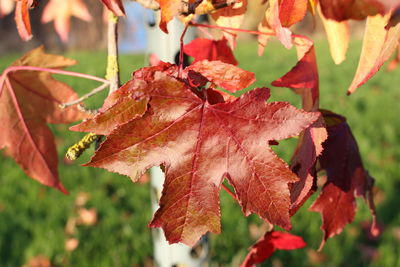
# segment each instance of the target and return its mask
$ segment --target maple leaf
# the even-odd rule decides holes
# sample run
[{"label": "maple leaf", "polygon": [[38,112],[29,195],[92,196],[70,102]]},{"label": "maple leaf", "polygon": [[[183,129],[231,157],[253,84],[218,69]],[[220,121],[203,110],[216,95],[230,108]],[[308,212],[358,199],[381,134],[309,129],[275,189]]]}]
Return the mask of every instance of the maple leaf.
[{"label": "maple leaf", "polygon": [[322,12],[326,18],[331,19],[338,21],[342,21],[350,19],[362,20],[369,16],[373,16],[379,13],[379,9],[378,9],[380,5],[377,5],[376,0],[339,0],[335,1],[327,0],[321,0],[319,1]]},{"label": "maple leaf", "polygon": [[[188,23],[192,19],[195,14],[208,14],[214,11],[219,9],[223,9],[236,3],[237,0],[198,0],[183,1],[179,0],[155,0],[156,4],[149,4],[149,1],[144,5],[153,9],[161,9],[161,14],[160,29],[167,33],[168,33],[167,25],[175,16],[180,15],[180,19],[185,23]],[[246,0],[238,0],[241,1],[248,1]]]},{"label": "maple leaf", "polygon": [[302,238],[288,233],[277,231],[272,231],[268,232],[253,245],[250,249],[250,251],[241,265],[241,267],[255,267],[255,264],[264,262],[267,259],[277,250],[291,250],[305,248],[306,244]]},{"label": "maple leaf", "polygon": [[287,27],[289,27],[299,22],[305,17],[309,0],[282,0],[279,5],[279,16],[282,26]]},{"label": "maple leaf", "polygon": [[[240,28],[243,22],[245,14],[247,10],[248,0],[237,0],[236,3],[228,7],[220,9],[212,13],[212,17],[215,21],[218,26],[236,28]],[[236,33],[233,31],[226,30],[222,33],[228,41],[231,47],[235,49],[236,43]]]},{"label": "maple leaf", "polygon": [[156,0],[159,4],[161,11],[161,15],[160,28],[166,33],[168,33],[167,24],[167,23],[173,19],[173,17],[179,14],[179,10],[181,6],[181,0]]},{"label": "maple leaf", "polygon": [[347,51],[349,45],[350,37],[349,29],[349,25],[347,21],[343,21],[339,22],[334,20],[327,19],[322,13],[320,8],[318,5],[318,12],[323,23],[328,40],[330,51],[332,58],[335,64],[340,64],[345,60]]},{"label": "maple leaf", "polygon": [[14,10],[15,4],[15,0],[3,0],[1,1],[0,2],[0,18],[9,14]]},{"label": "maple leaf", "polygon": [[376,74],[382,66],[386,60],[388,60],[395,50],[398,45],[398,41],[400,37],[400,24],[390,28],[388,31],[385,27],[390,19],[390,14],[384,17],[377,15],[378,16],[368,18],[364,36],[363,45],[359,62],[354,79],[348,89],[347,93],[350,94],[352,93]]},{"label": "maple leaf", "polygon": [[79,124],[70,128],[70,130],[88,131],[88,132],[92,131],[102,135],[107,135],[115,128],[132,120],[143,115],[147,109],[148,98],[139,99],[139,101],[135,99],[135,89],[143,85],[143,81],[139,79],[135,79],[129,81],[120,88],[107,97],[102,108],[99,111],[91,120],[86,120]]},{"label": "maple leaf", "polygon": [[[86,166],[99,167],[131,177],[136,182],[149,167],[164,165],[166,178],[159,208],[149,226],[162,227],[169,243],[182,242],[191,246],[207,231],[220,233],[219,189],[225,176],[235,189],[237,197],[245,215],[256,213],[264,219],[287,229],[290,229],[289,208],[290,202],[288,184],[296,181],[297,177],[288,169],[286,164],[274,154],[268,146],[268,140],[278,140],[294,136],[316,120],[320,114],[303,112],[285,102],[265,103],[269,96],[269,89],[259,88],[251,91],[231,102],[213,104],[207,101],[207,96],[199,97],[197,89],[191,88],[186,83],[150,67],[138,71],[132,79],[141,79],[140,86],[132,87],[132,93],[138,101],[144,98],[149,99],[147,112],[141,117],[137,118],[137,113],[133,113],[134,119],[113,129],[91,160]],[[85,127],[84,131],[96,132],[95,129]],[[73,130],[81,130],[78,124]]]},{"label": "maple leaf", "polygon": [[60,37],[63,42],[68,41],[68,35],[70,28],[70,22],[71,16],[74,16],[85,21],[91,21],[91,16],[86,6],[82,0],[67,0],[69,1],[61,0],[50,0],[44,9],[41,19],[42,23],[47,23],[54,20],[54,26],[57,33]]},{"label": "maple leaf", "polygon": [[32,32],[30,22],[29,9],[33,6],[34,2],[34,0],[19,0],[21,1],[16,1],[15,14],[15,19],[17,27],[18,32],[20,36],[24,41],[29,41],[32,37]]},{"label": "maple leaf", "polygon": [[[57,188],[63,192],[67,192],[58,179],[57,166],[58,162],[54,138],[46,123],[70,123],[82,119],[85,115],[72,106],[62,111],[58,105],[63,102],[74,100],[78,97],[69,86],[52,78],[49,73],[33,71],[21,70],[10,72],[6,69],[0,78],[0,120],[4,126],[0,134],[0,148],[6,148],[11,156],[29,176],[45,185]],[[46,68],[62,68],[75,64],[74,60],[55,55],[45,54],[42,47],[33,50],[14,62],[12,66],[34,66]]]},{"label": "maple leaf", "polygon": [[194,63],[187,68],[186,71],[190,71],[191,70],[201,74],[202,76],[206,78],[211,82],[231,92],[235,92],[243,89],[248,87],[255,82],[255,77],[254,73],[247,71],[233,65],[221,62],[222,61],[213,61],[203,60]]},{"label": "maple leaf", "polygon": [[278,0],[271,0],[267,9],[266,10],[263,20],[259,23],[258,30],[262,32],[271,34],[271,36],[265,35],[258,35],[258,41],[259,45],[258,52],[259,55],[262,55],[265,47],[269,39],[274,35],[278,38],[278,39],[287,49],[291,48],[293,44],[292,39],[292,33],[287,27],[283,27],[280,20],[280,9]]},{"label": "maple leaf", "polygon": [[298,54],[299,60],[295,66],[287,73],[282,77],[276,80],[271,83],[273,86],[290,88],[302,96],[303,104],[303,109],[309,111],[314,110],[318,110],[319,96],[319,78],[314,45],[312,41],[305,37],[301,38],[297,37],[295,39],[295,43],[298,48],[299,53]]},{"label": "maple leaf", "polygon": [[101,0],[102,3],[111,11],[116,15],[119,16],[125,16],[125,13],[123,5],[121,1],[122,0]]},{"label": "maple leaf", "polygon": [[234,65],[237,65],[238,63],[235,58],[231,49],[227,43],[227,39],[224,38],[220,40],[214,40],[203,38],[197,38],[184,46],[184,53],[195,58],[194,62],[200,61],[205,59],[211,61],[220,61]]},{"label": "maple leaf", "polygon": [[328,138],[323,144],[324,149],[319,159],[321,169],[325,170],[327,175],[327,181],[323,188],[321,193],[310,209],[310,210],[321,213],[323,224],[321,228],[324,234],[320,249],[323,247],[327,239],[337,234],[341,233],[346,224],[351,223],[354,219],[356,207],[356,201],[355,197],[364,197],[367,201],[373,215],[373,220],[372,233],[377,234],[376,219],[372,194],[373,179],[364,168],[356,141],[345,118],[341,116],[325,110],[323,114],[327,126]]},{"label": "maple leaf", "polygon": [[[316,160],[322,151],[322,143],[327,139],[327,134],[322,116],[319,119],[302,133],[299,139],[298,144],[291,160],[291,169],[301,178],[297,182],[292,184],[290,188],[292,204],[290,213],[293,215],[301,206],[316,190],[316,173],[315,166]],[[291,88],[302,97],[302,105],[304,110],[309,111],[317,111],[319,108],[319,78],[314,45],[312,41],[307,38],[296,37],[295,42],[300,60],[289,72],[282,77],[271,83],[274,86]]]},{"label": "maple leaf", "polygon": [[379,9],[380,8],[381,13],[386,13],[390,11],[400,7],[400,2],[397,0],[372,0],[376,5]]}]

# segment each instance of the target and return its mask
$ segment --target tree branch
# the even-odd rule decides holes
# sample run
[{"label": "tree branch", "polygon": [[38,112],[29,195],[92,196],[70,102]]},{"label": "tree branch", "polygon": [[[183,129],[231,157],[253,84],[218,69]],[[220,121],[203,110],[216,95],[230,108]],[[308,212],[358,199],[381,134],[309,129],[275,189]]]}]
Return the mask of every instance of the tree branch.
[{"label": "tree branch", "polygon": [[93,90],[79,98],[73,101],[65,103],[63,103],[59,105],[61,108],[65,108],[79,103],[87,99],[93,95],[98,94],[96,93],[100,92],[109,86],[109,83],[107,82],[98,87],[94,88]]},{"label": "tree branch", "polygon": [[[180,15],[199,14],[208,14],[216,10],[226,7],[230,6],[238,2],[238,0],[226,0],[226,2],[219,2],[207,0],[197,0],[193,2],[189,2],[189,0],[181,0],[181,4],[178,8]],[[146,8],[151,9],[156,11],[160,9],[159,3],[155,0],[132,0],[137,2]]]},{"label": "tree branch", "polygon": [[118,51],[118,31],[117,33],[118,25],[118,17],[111,12],[109,12],[108,23],[108,53],[106,78],[110,81],[110,87],[109,94],[110,94],[119,88],[120,84],[119,70]]}]

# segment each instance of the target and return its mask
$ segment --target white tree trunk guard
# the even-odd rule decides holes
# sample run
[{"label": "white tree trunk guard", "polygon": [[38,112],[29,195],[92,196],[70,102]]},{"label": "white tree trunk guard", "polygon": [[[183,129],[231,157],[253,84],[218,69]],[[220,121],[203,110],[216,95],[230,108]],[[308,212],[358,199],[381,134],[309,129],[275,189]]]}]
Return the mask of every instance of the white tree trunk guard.
[{"label": "white tree trunk guard", "polygon": [[[159,228],[155,228],[153,231],[154,257],[156,267],[198,267],[203,266],[207,263],[209,251],[207,235],[203,237],[197,245],[197,249],[193,249],[183,244],[177,244],[169,245],[165,238],[163,231]],[[169,35],[161,31],[158,26],[159,18],[154,21],[154,26],[150,26],[147,22],[147,51],[148,55],[156,54],[161,61],[174,63],[176,57],[179,52],[180,46],[179,40],[184,29],[184,25],[179,21],[175,19],[168,24]],[[159,208],[158,204],[161,194],[165,177],[163,171],[158,167],[152,167],[150,173],[152,190],[151,191],[153,213]],[[194,28],[189,28],[183,41],[187,43],[194,39],[195,33]],[[153,19],[151,17],[147,19]]]}]

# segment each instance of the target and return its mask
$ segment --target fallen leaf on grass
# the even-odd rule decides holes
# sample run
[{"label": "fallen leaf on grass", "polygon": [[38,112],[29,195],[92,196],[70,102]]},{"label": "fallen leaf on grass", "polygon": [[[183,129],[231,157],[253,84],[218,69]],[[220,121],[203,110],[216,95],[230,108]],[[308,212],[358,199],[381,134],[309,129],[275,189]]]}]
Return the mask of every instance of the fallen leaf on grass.
[{"label": "fallen leaf on grass", "polygon": [[77,248],[79,244],[79,240],[75,238],[68,238],[65,242],[65,250],[69,252],[71,252],[77,249]]}]

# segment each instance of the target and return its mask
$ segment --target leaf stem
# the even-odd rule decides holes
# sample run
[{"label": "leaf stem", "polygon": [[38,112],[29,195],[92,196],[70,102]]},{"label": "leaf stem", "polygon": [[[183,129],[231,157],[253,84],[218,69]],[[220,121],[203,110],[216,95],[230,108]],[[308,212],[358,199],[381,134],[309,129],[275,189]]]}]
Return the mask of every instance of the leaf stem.
[{"label": "leaf stem", "polygon": [[229,27],[227,27],[215,25],[202,24],[190,22],[188,25],[190,26],[197,27],[209,28],[213,29],[228,30],[232,31],[250,33],[248,34],[263,35],[274,36],[274,34],[273,33],[269,33],[257,31],[244,29]]},{"label": "leaf stem", "polygon": [[[248,33],[249,34],[260,35],[275,36],[275,34],[274,33],[270,33],[257,31],[244,29],[229,27],[220,26],[216,25],[201,24],[197,23],[191,22],[187,25],[194,27],[199,27],[215,29],[219,29],[225,31],[227,30],[232,31]],[[302,35],[291,34],[293,38],[298,38],[305,39],[309,40],[309,38]]]},{"label": "leaf stem", "polygon": [[179,60],[179,64],[178,77],[181,78],[182,78],[181,75],[182,75],[184,60],[184,53],[183,49],[184,43],[184,37],[188,29],[189,25],[190,24],[187,24],[184,29],[180,38],[180,49]]},{"label": "leaf stem", "polygon": [[83,101],[96,94],[102,91],[109,86],[109,83],[107,82],[98,87],[94,88],[93,90],[79,98],[73,101],[65,103],[61,103],[59,106],[61,107],[59,108],[65,108],[73,105],[78,104]]},{"label": "leaf stem", "polygon": [[109,83],[109,81],[105,79],[87,74],[79,73],[75,72],[56,69],[45,68],[41,67],[29,66],[13,66],[8,68],[3,72],[3,76],[5,77],[8,73],[13,72],[24,70],[32,71],[47,72],[54,74],[56,74],[70,76],[82,78],[96,81],[104,83]]},{"label": "leaf stem", "polygon": [[6,80],[6,76],[7,75],[3,74],[1,75],[0,76],[0,97],[1,97],[4,86],[5,78]]},{"label": "leaf stem", "polygon": [[226,186],[222,183],[222,188],[230,195],[236,200],[238,201],[238,200],[235,194]]},{"label": "leaf stem", "polygon": [[107,68],[106,77],[109,81],[110,85],[109,95],[110,94],[118,89],[120,85],[119,69],[118,48],[118,17],[113,12],[109,12],[108,21],[108,36],[107,34],[108,42],[108,49]]},{"label": "leaf stem", "polygon": [[198,28],[203,34],[209,38],[209,39],[214,40],[214,36],[208,31],[202,28],[203,27],[198,27]]}]

